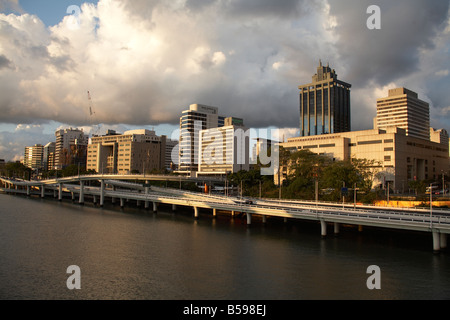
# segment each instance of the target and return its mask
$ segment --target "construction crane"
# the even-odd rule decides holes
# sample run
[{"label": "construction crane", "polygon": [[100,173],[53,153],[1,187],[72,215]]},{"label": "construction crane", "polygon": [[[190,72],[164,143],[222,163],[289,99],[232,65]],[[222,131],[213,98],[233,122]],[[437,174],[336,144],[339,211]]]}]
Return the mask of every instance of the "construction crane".
[{"label": "construction crane", "polygon": [[92,130],[93,128],[92,136],[97,136],[99,132],[100,128],[100,126],[97,122],[95,116],[95,112],[93,108],[93,105],[91,96],[90,91],[87,91],[89,104],[89,112],[91,120],[91,125],[93,126]]}]

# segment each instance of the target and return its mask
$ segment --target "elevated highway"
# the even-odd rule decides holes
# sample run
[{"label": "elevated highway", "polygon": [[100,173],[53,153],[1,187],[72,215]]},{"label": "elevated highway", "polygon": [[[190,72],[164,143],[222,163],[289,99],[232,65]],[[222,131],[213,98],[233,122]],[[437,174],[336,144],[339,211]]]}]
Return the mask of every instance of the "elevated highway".
[{"label": "elevated highway", "polygon": [[[425,232],[432,234],[434,252],[447,247],[447,236],[450,232],[450,211],[444,210],[416,209],[398,209],[348,204],[264,199],[242,199],[217,195],[211,195],[177,189],[160,188],[148,185],[149,180],[160,180],[169,176],[136,176],[96,175],[56,179],[41,181],[25,181],[0,178],[3,193],[11,193],[36,194],[45,197],[52,194],[60,200],[66,195],[71,195],[73,200],[83,204],[86,196],[92,197],[100,206],[104,205],[105,199],[109,199],[114,202],[119,201],[122,208],[129,199],[144,203],[145,208],[150,209],[151,203],[153,211],[157,211],[158,205],[163,204],[172,205],[173,210],[178,206],[189,207],[193,208],[195,218],[199,218],[199,209],[210,209],[214,217],[218,210],[228,212],[234,215],[239,212],[246,215],[248,225],[252,224],[252,216],[260,215],[264,224],[268,217],[279,217],[287,219],[300,219],[320,222],[321,235],[326,237],[329,224],[334,226],[334,233],[339,233],[339,226],[343,224]],[[191,181],[202,182],[206,180],[183,177],[170,176],[171,181]],[[86,181],[96,181],[98,186],[86,186]]]}]

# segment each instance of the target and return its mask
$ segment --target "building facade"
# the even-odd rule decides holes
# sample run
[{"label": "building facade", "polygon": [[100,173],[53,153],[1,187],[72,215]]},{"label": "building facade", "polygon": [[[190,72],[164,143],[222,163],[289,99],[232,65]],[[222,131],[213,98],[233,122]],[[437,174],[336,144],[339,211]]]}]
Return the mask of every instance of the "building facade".
[{"label": "building facade", "polygon": [[44,151],[44,147],[40,144],[36,144],[36,145],[28,147],[25,147],[24,161],[23,162],[25,166],[34,170],[43,170],[44,168],[43,155]]},{"label": "building facade", "polygon": [[50,142],[44,146],[43,157],[43,165],[45,170],[53,170],[55,165],[55,151],[56,143],[54,142]]},{"label": "building facade", "polygon": [[426,140],[430,140],[430,121],[429,104],[419,99],[418,98],[418,94],[405,88],[396,88],[388,91],[388,96],[377,100],[377,108],[376,127],[379,129],[385,129],[389,127],[397,127],[405,129],[407,135],[413,137],[421,138]]},{"label": "building facade", "polygon": [[123,134],[119,134],[110,129],[106,135],[91,138],[88,146],[87,165],[87,170],[93,170],[99,173],[124,174],[137,173],[148,173],[165,169],[166,165],[166,136],[157,136],[154,131],[142,129],[143,130],[133,130],[127,131]]},{"label": "building facade", "polygon": [[345,82],[338,80],[336,72],[328,66],[324,67],[321,61],[317,72],[312,78],[312,82],[308,84],[299,86],[300,94],[300,136],[310,136],[343,132],[347,132],[351,130],[350,103],[350,93],[351,85]]},{"label": "building facade", "polygon": [[78,165],[82,167],[86,166],[87,147],[88,143],[88,137],[84,134],[83,130],[68,128],[70,129],[62,129],[55,132],[56,139],[55,148],[55,169],[62,169],[69,165]]},{"label": "building facade", "polygon": [[[334,160],[349,161],[356,158],[361,159],[373,160],[374,164],[372,169],[374,186],[386,187],[387,183],[395,190],[401,192],[407,189],[409,181],[420,180],[437,180],[441,175],[449,170],[449,136],[445,129],[436,130],[429,127],[429,107],[427,103],[419,100],[416,93],[404,88],[398,88],[389,91],[389,98],[377,99],[377,116],[374,120],[374,129],[368,130],[292,138],[279,145],[291,151],[306,150],[322,155],[328,156]],[[280,176],[282,182],[289,173],[289,168],[282,168]],[[273,179],[277,183],[278,175]]]},{"label": "building facade", "polygon": [[181,172],[189,173],[198,171],[199,157],[199,131],[207,129],[221,127],[224,125],[224,117],[219,115],[217,107],[198,104],[191,104],[189,109],[182,112],[182,116],[180,118],[180,129],[179,152],[178,171]]},{"label": "building facade", "polygon": [[200,145],[199,168],[198,175],[224,175],[244,170],[248,171],[250,168],[250,137],[246,129],[243,125],[243,120],[239,118],[230,118],[225,118],[225,126],[203,130],[200,131]]}]

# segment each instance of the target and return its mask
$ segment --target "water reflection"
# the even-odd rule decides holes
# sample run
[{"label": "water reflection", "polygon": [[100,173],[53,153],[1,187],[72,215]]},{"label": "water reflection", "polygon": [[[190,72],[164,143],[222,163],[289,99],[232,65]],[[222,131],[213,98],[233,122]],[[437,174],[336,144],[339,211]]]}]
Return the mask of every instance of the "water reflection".
[{"label": "water reflection", "polygon": [[[37,299],[290,299],[445,299],[450,297],[450,273],[448,254],[432,255],[427,236],[365,229],[361,233],[354,229],[342,227],[339,236],[330,235],[325,239],[320,238],[320,225],[316,223],[299,223],[272,218],[265,225],[255,216],[251,228],[247,227],[245,218],[222,213],[213,218],[211,212],[201,212],[199,220],[193,219],[192,209],[174,211],[161,205],[157,213],[133,207],[107,206],[103,209],[63,202],[0,195],[0,239],[2,243],[0,258],[0,298]],[[82,274],[82,291],[70,291],[65,287],[67,265],[79,264]],[[368,265],[378,265],[381,270],[381,290],[368,290],[366,286]]]}]

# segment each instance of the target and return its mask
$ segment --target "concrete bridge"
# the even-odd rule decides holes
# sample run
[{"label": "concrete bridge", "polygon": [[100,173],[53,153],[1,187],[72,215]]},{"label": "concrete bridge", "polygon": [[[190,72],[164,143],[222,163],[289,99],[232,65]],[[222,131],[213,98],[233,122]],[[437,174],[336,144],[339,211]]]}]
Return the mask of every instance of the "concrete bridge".
[{"label": "concrete bridge", "polygon": [[[257,215],[261,217],[264,224],[268,217],[280,217],[286,219],[300,219],[320,222],[322,237],[327,236],[329,225],[333,226],[334,233],[338,235],[340,225],[350,225],[375,227],[426,232],[432,235],[433,249],[436,253],[447,247],[447,236],[450,232],[450,211],[425,209],[400,209],[344,204],[340,205],[320,202],[292,201],[282,201],[266,199],[242,199],[217,195],[211,195],[177,189],[160,188],[149,185],[149,181],[153,180],[205,182],[203,178],[192,178],[175,176],[111,175],[91,175],[38,181],[13,180],[5,178],[0,178],[2,191],[8,193],[25,194],[29,196],[35,194],[41,197],[52,195],[60,200],[66,195],[70,195],[73,201],[83,204],[86,196],[92,197],[93,201],[103,206],[106,199],[110,199],[114,204],[117,200],[122,208],[128,200],[135,200],[138,204],[143,203],[146,209],[151,209],[156,212],[159,204],[171,205],[174,211],[177,206],[192,207],[195,218],[199,218],[199,209],[209,209],[215,217],[218,210],[228,212],[233,216],[237,213],[245,214],[248,226],[252,224],[252,216]],[[86,181],[96,181],[97,186],[87,186]]]}]

